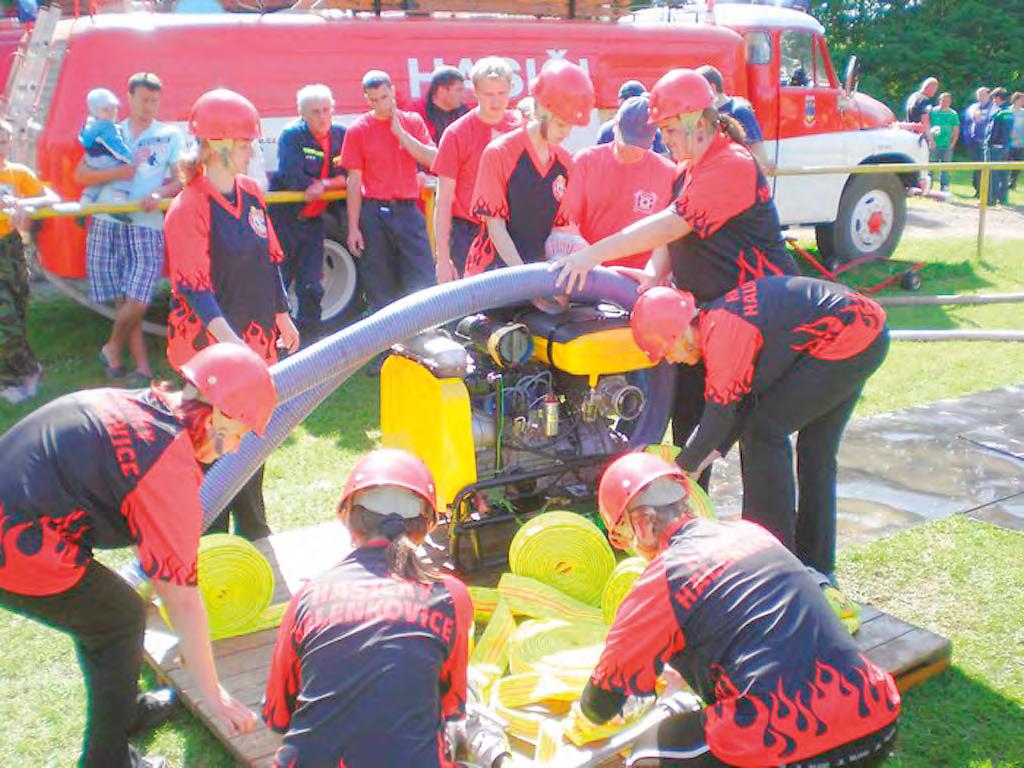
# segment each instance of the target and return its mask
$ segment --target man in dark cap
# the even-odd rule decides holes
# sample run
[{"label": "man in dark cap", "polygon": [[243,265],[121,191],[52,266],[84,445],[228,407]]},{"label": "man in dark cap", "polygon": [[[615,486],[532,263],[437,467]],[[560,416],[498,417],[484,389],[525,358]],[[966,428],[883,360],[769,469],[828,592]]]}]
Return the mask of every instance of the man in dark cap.
[{"label": "man in dark cap", "polygon": [[[618,94],[618,104],[620,108],[630,98],[649,95],[646,88],[639,80],[628,80],[621,85]],[[614,130],[618,116],[617,115],[601,125],[596,144],[599,145],[612,143],[615,139]],[[650,148],[655,152],[665,156],[669,156],[669,151],[662,141],[660,131],[656,131]]]}]

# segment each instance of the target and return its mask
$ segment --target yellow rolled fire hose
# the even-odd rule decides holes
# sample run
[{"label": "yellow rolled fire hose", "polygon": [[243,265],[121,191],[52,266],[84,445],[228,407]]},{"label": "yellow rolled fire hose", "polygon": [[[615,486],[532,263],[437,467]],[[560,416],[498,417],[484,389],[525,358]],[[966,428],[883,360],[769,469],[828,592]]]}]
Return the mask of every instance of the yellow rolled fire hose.
[{"label": "yellow rolled fire hose", "polygon": [[474,621],[478,623],[486,623],[491,617],[497,605],[499,598],[499,594],[496,588],[469,586],[468,590],[474,609]]},{"label": "yellow rolled fire hose", "polygon": [[604,585],[615,566],[615,557],[605,536],[598,527],[581,515],[565,511],[554,511],[537,516],[524,525],[515,535],[509,549],[509,567],[516,576],[533,578],[579,601],[595,607],[600,605]]},{"label": "yellow rolled fire hose", "polygon": [[588,677],[597,664],[609,628],[603,623],[557,619],[524,621],[517,629],[508,645],[509,669],[514,674],[535,672],[556,674],[560,671],[567,672],[580,672]]},{"label": "yellow rolled fire hose", "polygon": [[546,584],[534,579],[505,572],[499,581],[498,590],[501,600],[506,603],[511,613],[532,618],[558,618],[570,620],[597,622],[603,621],[603,616],[599,609],[575,599]]},{"label": "yellow rolled fire hose", "polygon": [[647,567],[646,561],[640,557],[631,557],[622,561],[616,566],[605,585],[602,597],[602,608],[604,621],[608,624],[612,624],[619,606],[632,589],[634,584]]},{"label": "yellow rolled fire hose", "polygon": [[[271,604],[275,587],[274,576],[269,562],[252,543],[241,537],[229,534],[212,534],[201,537],[197,559],[198,585],[207,614],[211,639],[217,640],[274,628],[280,625],[288,603]],[[171,623],[162,605],[161,612],[169,627]]]}]

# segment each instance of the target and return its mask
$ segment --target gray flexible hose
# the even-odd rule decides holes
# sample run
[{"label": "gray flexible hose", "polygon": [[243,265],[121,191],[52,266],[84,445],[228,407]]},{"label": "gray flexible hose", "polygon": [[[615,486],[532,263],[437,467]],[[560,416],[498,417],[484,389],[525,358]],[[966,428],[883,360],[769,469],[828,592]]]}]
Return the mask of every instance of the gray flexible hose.
[{"label": "gray flexible hose", "polygon": [[1010,293],[1006,294],[958,294],[915,296],[890,296],[872,297],[874,301],[885,307],[908,306],[978,305],[1005,303],[1024,303],[1024,293]]},{"label": "gray flexible hose", "polygon": [[966,330],[962,329],[944,330],[932,330],[902,329],[900,330],[890,330],[890,336],[892,340],[925,342],[938,341],[983,341],[1024,342],[1024,330]]},{"label": "gray flexible hose", "polygon": [[[404,298],[275,365],[271,369],[278,392],[279,404],[263,438],[248,434],[238,451],[217,461],[205,477],[201,493],[204,512],[204,530],[214,520],[268,456],[307,415],[369,358],[424,330],[487,309],[525,302],[537,297],[556,295],[555,276],[544,263],[500,269],[470,278],[425,289]],[[590,273],[583,289],[575,294],[574,299],[593,302],[609,301],[630,310],[636,298],[636,283],[610,270],[599,267]],[[667,397],[645,409],[634,431],[637,440],[649,440],[650,432],[666,423],[672,398]],[[671,381],[674,371],[665,363],[652,370],[652,376]]]}]

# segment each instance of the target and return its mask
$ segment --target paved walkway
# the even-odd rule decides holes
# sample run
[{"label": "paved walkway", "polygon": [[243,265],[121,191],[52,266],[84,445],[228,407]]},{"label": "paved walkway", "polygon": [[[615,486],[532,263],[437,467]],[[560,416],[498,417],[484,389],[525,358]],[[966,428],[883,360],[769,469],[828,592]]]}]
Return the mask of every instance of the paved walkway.
[{"label": "paved walkway", "polygon": [[[1005,527],[1024,531],[1024,384],[859,419],[848,425],[840,452],[839,495],[839,545],[877,538],[910,526],[956,514],[966,514]],[[733,450],[722,468],[716,466],[712,489],[716,508],[725,516],[740,514],[739,452]]]}]

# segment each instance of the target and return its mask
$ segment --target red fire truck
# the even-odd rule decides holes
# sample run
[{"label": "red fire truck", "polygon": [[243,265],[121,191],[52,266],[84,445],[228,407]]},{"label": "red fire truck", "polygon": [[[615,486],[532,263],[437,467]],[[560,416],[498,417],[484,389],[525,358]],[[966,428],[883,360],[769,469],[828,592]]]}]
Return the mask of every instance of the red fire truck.
[{"label": "red fire truck", "polygon": [[[80,191],[70,177],[82,153],[75,138],[85,116],[85,93],[98,85],[120,90],[134,71],[156,71],[165,83],[160,118],[184,124],[189,106],[200,93],[217,85],[232,88],[251,98],[263,116],[263,147],[268,172],[276,168],[276,140],[282,126],[296,115],[295,93],[304,83],[324,82],[334,89],[337,119],[346,124],[366,109],[359,82],[366,69],[384,69],[393,76],[402,101],[422,98],[434,67],[448,63],[468,72],[475,60],[486,55],[506,56],[516,72],[512,98],[524,96],[530,80],[550,57],[578,61],[595,82],[598,104],[588,127],[576,130],[568,143],[572,150],[593,142],[599,124],[617,107],[617,89],[624,80],[638,78],[650,87],[668,68],[712,64],[722,72],[727,92],[750,100],[763,127],[767,157],[780,168],[893,163],[893,174],[783,176],[774,180],[775,199],[784,225],[816,225],[820,247],[838,259],[890,255],[903,230],[906,188],[916,183],[916,175],[899,171],[899,163],[927,162],[927,151],[920,136],[898,128],[891,110],[857,90],[852,66],[841,81],[830,58],[822,26],[807,14],[778,7],[718,4],[713,10],[658,8],[600,21],[497,15],[328,12],[251,15],[108,14],[60,21],[44,32],[42,20],[7,87],[11,105],[20,97],[19,126],[26,138],[22,156],[67,199],[77,199]],[[84,277],[84,228],[72,219],[47,220],[38,237],[42,265],[55,276]],[[336,319],[346,312],[357,293],[356,270],[339,237],[327,242],[324,320]],[[32,65],[42,55],[46,66]]]}]

